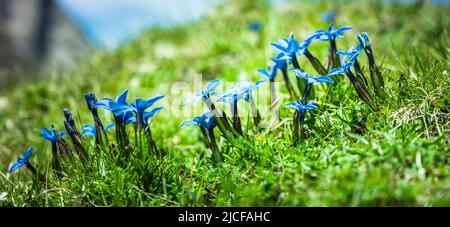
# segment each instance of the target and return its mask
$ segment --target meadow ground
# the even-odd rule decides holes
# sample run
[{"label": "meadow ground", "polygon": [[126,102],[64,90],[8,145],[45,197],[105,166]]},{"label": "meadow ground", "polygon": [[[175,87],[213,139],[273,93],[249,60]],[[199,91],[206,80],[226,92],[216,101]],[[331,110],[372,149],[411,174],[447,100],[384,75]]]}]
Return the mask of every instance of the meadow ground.
[{"label": "meadow ground", "polygon": [[[152,29],[134,41],[110,53],[98,52],[75,73],[54,73],[43,80],[24,83],[0,97],[0,206],[448,206],[450,202],[450,121],[449,6],[435,5],[388,5],[358,1],[343,5],[300,3],[271,7],[259,2],[230,1],[205,19],[190,25],[167,29]],[[224,162],[213,162],[210,151],[202,144],[201,134],[197,127],[178,127],[181,123],[201,113],[200,106],[182,109],[181,104],[188,96],[184,84],[189,85],[189,93],[197,91],[209,81],[219,78],[224,82],[235,82],[245,79],[253,81],[261,79],[255,69],[266,67],[275,53],[269,44],[293,32],[300,41],[317,29],[327,29],[328,25],[319,15],[333,7],[338,11],[335,23],[337,27],[351,25],[354,29],[345,33],[345,38],[338,40],[338,49],[344,50],[359,43],[355,36],[364,30],[369,34],[375,57],[385,81],[385,97],[376,99],[379,110],[375,112],[359,99],[349,80],[344,76],[337,77],[335,86],[319,86],[316,90],[315,100],[320,108],[307,114],[306,141],[292,147],[292,109],[280,107],[280,121],[261,131],[253,130],[250,118],[243,118],[245,130],[250,136],[230,141],[221,138],[218,142],[224,156]],[[60,130],[64,129],[62,109],[66,107],[72,110],[79,123],[92,124],[92,117],[87,109],[83,95],[93,90],[99,98],[114,97],[129,88],[129,100],[139,97],[144,98],[162,94],[167,96],[159,103],[165,108],[151,120],[152,131],[157,147],[163,152],[161,156],[151,154],[144,148],[134,148],[132,157],[125,162],[111,152],[88,149],[91,159],[83,165],[76,160],[64,163],[62,177],[51,173],[51,144],[40,137],[40,127],[49,128],[52,123]],[[25,168],[9,175],[8,169],[30,144],[36,149],[30,160],[40,172],[47,175],[50,185],[38,183]],[[263,113],[263,123],[268,125],[273,116],[267,109],[268,85],[262,85],[258,103]],[[314,42],[309,49],[323,62],[328,48],[327,42]],[[283,86],[279,91],[280,103],[288,102],[287,90]],[[260,32],[249,30],[249,23],[259,22],[264,26]],[[315,72],[305,59],[299,59],[306,72]],[[103,121],[110,122],[112,118],[108,111],[99,111]],[[356,126],[367,128],[363,134],[355,134]],[[199,78],[205,83],[194,86],[194,77]],[[241,103],[239,108],[248,109],[246,103]],[[367,63],[364,72],[368,75]],[[276,80],[282,82],[280,74]]]}]

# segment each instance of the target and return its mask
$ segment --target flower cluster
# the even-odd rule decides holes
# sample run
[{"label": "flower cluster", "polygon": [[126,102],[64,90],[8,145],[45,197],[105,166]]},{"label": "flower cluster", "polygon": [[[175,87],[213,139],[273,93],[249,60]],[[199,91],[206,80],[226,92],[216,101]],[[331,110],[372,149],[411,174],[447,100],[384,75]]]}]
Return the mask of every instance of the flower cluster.
[{"label": "flower cluster", "polygon": [[[343,33],[353,28],[350,26],[344,26],[337,29],[331,24],[328,30],[317,30],[301,42],[296,39],[293,33],[290,33],[289,38],[282,38],[270,45],[278,54],[272,58],[273,64],[266,69],[258,69],[257,71],[265,78],[271,82],[270,90],[272,106],[276,106],[276,97],[274,84],[278,69],[282,72],[285,85],[292,99],[299,100],[284,105],[295,109],[293,121],[294,130],[293,141],[294,145],[303,140],[304,136],[303,125],[306,111],[317,109],[316,103],[308,101],[314,97],[314,93],[313,84],[320,83],[335,83],[331,76],[345,73],[353,85],[359,97],[372,108],[376,109],[371,95],[367,88],[367,80],[357,59],[362,48],[368,57],[371,78],[375,93],[380,96],[384,85],[383,79],[379,70],[375,63],[370,43],[366,32],[364,32],[357,36],[360,43],[356,49],[351,48],[346,52],[337,50],[336,38],[343,38]],[[329,41],[329,46],[326,67],[310,52],[308,48],[311,43],[316,40],[321,41]],[[314,75],[306,72],[301,68],[298,58],[303,54],[312,65],[318,75]],[[298,96],[290,81],[288,72],[292,72],[296,75],[297,81],[297,87],[301,96]],[[356,75],[349,69],[353,66],[355,69]],[[339,57],[343,57],[342,63]]]},{"label": "flower cluster", "polygon": [[[357,36],[359,43],[356,48],[352,47],[346,51],[337,50],[336,38],[343,38],[343,32],[353,29],[349,25],[336,29],[332,24],[328,30],[317,30],[301,42],[296,39],[292,33],[286,38],[282,38],[270,45],[278,53],[271,59],[273,63],[266,69],[256,69],[263,79],[255,82],[243,81],[236,84],[224,93],[214,91],[220,86],[220,79],[212,80],[205,88],[183,103],[183,107],[201,101],[207,106],[209,111],[183,123],[179,126],[195,125],[199,127],[202,134],[205,145],[210,148],[216,161],[223,161],[224,157],[219,148],[214,131],[217,127],[222,137],[229,141],[236,138],[245,138],[249,135],[243,129],[238,109],[238,101],[243,100],[250,105],[254,128],[261,129],[261,115],[255,103],[253,92],[261,86],[266,80],[270,82],[271,110],[278,108],[274,84],[279,69],[282,73],[284,82],[291,98],[290,102],[284,104],[284,106],[295,110],[293,117],[293,145],[297,144],[305,139],[305,118],[308,111],[318,109],[314,94],[314,87],[318,84],[335,84],[336,75],[344,74],[348,77],[359,97],[373,109],[378,109],[374,105],[371,93],[368,89],[369,85],[358,58],[363,49],[368,59],[370,75],[374,92],[377,96],[381,96],[384,83],[382,76],[375,62],[371,45],[367,33],[364,32]],[[126,161],[133,149],[128,135],[127,126],[133,124],[135,143],[142,150],[142,144],[146,142],[148,150],[151,154],[160,154],[153,137],[149,121],[155,114],[162,110],[161,106],[152,107],[155,103],[164,98],[164,94],[146,99],[137,98],[132,104],[127,102],[128,90],[125,90],[114,99],[109,98],[97,99],[94,93],[84,95],[87,107],[92,116],[92,124],[84,124],[79,131],[72,114],[68,108],[63,110],[65,131],[59,132],[53,124],[49,129],[41,127],[41,137],[51,142],[52,156],[52,165],[57,175],[61,176],[63,169],[62,164],[78,156],[82,163],[92,158],[86,146],[90,142],[89,137],[95,137],[95,146],[96,151],[124,151]],[[9,171],[13,172],[23,166],[27,167],[42,183],[47,181],[29,161],[33,148],[29,147],[25,155],[19,158]],[[315,41],[329,41],[329,48],[326,67],[307,48]],[[97,109],[103,109],[111,112],[115,121],[104,125]],[[300,66],[299,59],[303,54],[315,69],[316,74],[307,72]],[[217,102],[226,103],[230,109],[231,117],[227,116],[226,112],[216,107]],[[115,127],[115,144],[108,136],[108,132]],[[296,89],[292,84],[289,78],[290,74],[295,76],[297,84]],[[71,140],[64,139],[67,134]],[[275,110],[278,118],[279,109]],[[353,66],[355,73],[351,72]]]},{"label": "flower cluster", "polygon": [[[145,134],[148,148],[150,152],[157,153],[158,150],[152,136],[149,124],[149,119],[162,109],[161,105],[150,110],[146,111],[155,103],[165,96],[157,96],[147,99],[136,99],[135,103],[128,104],[126,100],[128,93],[127,89],[113,100],[109,98],[97,99],[94,93],[90,93],[85,95],[86,104],[93,117],[93,125],[88,124],[81,126],[82,132],[79,131],[72,114],[66,107],[63,111],[65,120],[63,121],[66,131],[59,132],[53,124],[50,129],[45,128],[41,128],[41,137],[46,140],[51,142],[52,152],[52,166],[57,175],[60,176],[63,170],[62,163],[74,158],[73,148],[79,158],[83,163],[91,157],[88,154],[86,145],[89,144],[89,137],[95,137],[95,146],[98,151],[109,150],[118,150],[127,151],[131,145],[128,138],[126,126],[130,124],[134,124],[136,139],[142,138],[138,135]],[[16,163],[10,168],[10,173],[25,165],[42,182],[46,182],[46,178],[41,174],[34,167],[29,161],[33,148],[29,147],[24,157],[18,159]],[[114,116],[114,122],[108,124],[104,126],[98,112],[98,108],[106,109],[112,112]],[[114,127],[115,129],[116,143],[110,142],[107,132]],[[63,137],[69,135],[72,146]],[[136,144],[141,143],[138,140]]]},{"label": "flower cluster", "polygon": [[[251,108],[255,127],[259,127],[261,116],[256,106],[252,93],[256,88],[257,90],[265,80],[260,80],[254,83],[247,81],[242,81],[229,89],[226,93],[215,92],[214,90],[220,85],[220,80],[218,79],[212,81],[202,90],[193,97],[187,100],[183,103],[183,107],[189,104],[193,104],[201,99],[205,103],[209,110],[209,112],[185,122],[181,124],[181,126],[190,125],[198,125],[202,133],[206,145],[210,147],[217,161],[223,160],[223,157],[217,145],[213,129],[217,126],[223,137],[228,140],[233,138],[245,136],[245,134],[242,129],[241,120],[238,111],[238,103],[241,99],[249,103]],[[232,117],[228,119],[226,112],[217,108],[214,102],[221,102],[229,104]],[[216,97],[215,101],[213,101],[212,97]]]}]

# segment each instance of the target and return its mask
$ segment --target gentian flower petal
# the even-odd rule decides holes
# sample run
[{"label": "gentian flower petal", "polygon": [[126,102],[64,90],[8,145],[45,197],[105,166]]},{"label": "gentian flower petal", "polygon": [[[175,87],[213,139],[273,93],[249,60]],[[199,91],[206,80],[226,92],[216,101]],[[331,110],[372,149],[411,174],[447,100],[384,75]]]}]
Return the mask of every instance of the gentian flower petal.
[{"label": "gentian flower petal", "polygon": [[206,89],[209,91],[211,91],[217,88],[220,84],[220,79],[216,79],[212,81],[207,85]]},{"label": "gentian flower petal", "polygon": [[111,128],[115,126],[115,123],[111,123],[107,125],[106,125],[104,129],[106,133],[110,128]]},{"label": "gentian flower petal", "polygon": [[67,131],[62,131],[59,133],[59,137],[62,137],[66,135],[67,133]]},{"label": "gentian flower petal", "polygon": [[82,128],[82,133],[80,133],[84,136],[88,136],[95,137],[96,135],[96,130],[94,126],[90,125],[84,125]]},{"label": "gentian flower petal", "polygon": [[120,104],[126,104],[126,99],[128,94],[128,90],[123,91],[120,95],[119,94],[116,98],[116,102]]},{"label": "gentian flower petal", "polygon": [[152,110],[148,112],[144,112],[143,114],[144,122],[147,122],[149,118],[153,117],[156,113],[163,109],[163,107],[159,106],[152,109]]},{"label": "gentian flower petal", "polygon": [[183,127],[187,125],[197,125],[198,123],[194,121],[190,120],[184,122],[179,126],[182,127]]},{"label": "gentian flower petal", "polygon": [[317,82],[328,83],[333,83],[334,85],[334,80],[332,78],[325,76],[318,76],[320,77],[316,77],[315,79]]},{"label": "gentian flower petal", "polygon": [[52,142],[56,141],[56,137],[53,132],[53,131],[50,130],[45,128],[41,128],[41,137],[49,141],[53,141]]},{"label": "gentian flower petal", "polygon": [[33,147],[29,146],[27,150],[25,155],[23,156],[25,157],[19,157],[17,161],[15,162],[11,168],[10,167],[9,173],[11,173],[16,170],[20,168],[27,163],[29,158],[31,155],[33,151]]},{"label": "gentian flower petal", "polygon": [[126,118],[125,121],[125,125],[129,125],[128,124],[136,122],[136,116],[130,116]]}]

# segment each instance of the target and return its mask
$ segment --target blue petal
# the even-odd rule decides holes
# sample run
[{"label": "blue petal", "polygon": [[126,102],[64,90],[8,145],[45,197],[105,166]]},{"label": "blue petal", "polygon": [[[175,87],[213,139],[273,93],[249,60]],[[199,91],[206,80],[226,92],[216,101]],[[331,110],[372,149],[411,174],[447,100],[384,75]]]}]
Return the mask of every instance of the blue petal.
[{"label": "blue petal", "polygon": [[276,65],[278,69],[285,70],[287,67],[286,59],[283,59],[284,56],[286,56],[282,53],[277,54],[273,59],[272,57],[272,59]]},{"label": "blue petal", "polygon": [[187,125],[197,125],[198,123],[194,121],[188,120],[190,121],[186,121],[181,124],[180,127],[183,127]]},{"label": "blue petal", "polygon": [[146,100],[147,104],[149,104],[149,107],[153,105],[156,101],[158,101],[166,96],[162,95],[157,95],[159,96],[155,96],[150,98]]},{"label": "blue petal", "polygon": [[106,133],[110,128],[111,128],[115,126],[115,123],[111,123],[107,125],[106,125],[104,129]]},{"label": "blue petal", "polygon": [[318,82],[327,83],[333,83],[334,85],[334,80],[332,78],[325,76],[320,76],[316,78],[317,83]]},{"label": "blue petal", "polygon": [[182,107],[184,107],[189,104],[192,104],[198,102],[201,98],[201,96],[197,95],[196,95],[193,97],[188,99],[183,102]]},{"label": "blue petal", "polygon": [[20,161],[20,157],[16,162],[16,164],[15,162],[11,168],[10,167],[9,173],[11,173],[16,170],[23,166],[25,163],[26,162]]},{"label": "blue petal", "polygon": [[299,104],[296,100],[296,102],[286,103],[285,106],[291,108],[295,108],[293,109],[299,110]]},{"label": "blue petal", "polygon": [[33,147],[31,146],[30,145],[27,149],[26,153],[23,158],[23,159],[28,160],[31,155],[33,151]]},{"label": "blue petal", "polygon": [[116,102],[120,104],[126,104],[126,99],[128,94],[128,90],[124,90],[126,91],[123,91],[120,95],[116,97]]},{"label": "blue petal", "polygon": [[336,34],[338,35],[344,32],[345,31],[353,29],[352,28],[352,26],[344,26],[340,28],[335,31]]},{"label": "blue petal", "polygon": [[287,38],[283,37],[279,39],[278,42],[279,44],[286,48],[287,48],[289,42]]},{"label": "blue petal", "polygon": [[337,67],[339,68],[335,68],[331,70],[328,74],[329,76],[334,75],[343,74],[347,71],[342,67]]},{"label": "blue petal", "polygon": [[125,125],[129,125],[128,124],[136,122],[136,116],[131,116],[127,118],[126,117],[125,124]]},{"label": "blue petal", "polygon": [[50,130],[45,128],[41,128],[41,137],[45,139],[50,141],[54,141],[56,140],[56,136],[54,135],[53,131]]},{"label": "blue petal", "polygon": [[257,68],[257,72],[262,76],[268,79],[271,79],[269,73],[264,69],[259,68],[258,70]]},{"label": "blue petal", "polygon": [[159,106],[152,109],[152,110],[148,112],[144,112],[143,115],[144,121],[147,122],[149,118],[153,117],[156,113],[163,109],[163,107]]},{"label": "blue petal", "polygon": [[111,108],[114,113],[115,116],[123,116],[127,114],[135,113],[138,111],[135,105],[132,104],[128,105],[124,105],[113,103],[110,104]]},{"label": "blue petal", "polygon": [[308,104],[304,106],[304,109],[307,110],[312,110],[317,109],[319,108],[315,105],[317,104],[313,102],[309,102]]},{"label": "blue petal", "polygon": [[217,124],[216,119],[213,117],[209,117],[209,119],[206,125],[203,126],[207,128],[210,129],[214,128]]},{"label": "blue petal", "polygon": [[217,88],[220,84],[220,79],[216,79],[212,81],[211,81],[207,86],[205,90],[209,91],[208,92],[208,93],[213,90]]},{"label": "blue petal", "polygon": [[94,126],[90,125],[84,125],[82,128],[82,133],[80,133],[84,136],[88,136],[95,137],[96,135],[96,130]]},{"label": "blue petal", "polygon": [[286,53],[288,50],[286,45],[286,47],[281,45],[277,43],[272,43],[271,45],[274,50],[279,53]]},{"label": "blue petal", "polygon": [[111,106],[113,102],[114,101],[108,98],[104,98],[100,100],[94,105],[94,107],[99,108],[105,108],[103,109],[111,110]]},{"label": "blue petal", "polygon": [[265,82],[267,80],[262,79],[264,80],[260,80],[255,83],[255,84],[258,88],[260,85],[261,84]]},{"label": "blue petal", "polygon": [[67,133],[67,131],[62,131],[59,133],[59,137],[62,137],[66,135]]}]

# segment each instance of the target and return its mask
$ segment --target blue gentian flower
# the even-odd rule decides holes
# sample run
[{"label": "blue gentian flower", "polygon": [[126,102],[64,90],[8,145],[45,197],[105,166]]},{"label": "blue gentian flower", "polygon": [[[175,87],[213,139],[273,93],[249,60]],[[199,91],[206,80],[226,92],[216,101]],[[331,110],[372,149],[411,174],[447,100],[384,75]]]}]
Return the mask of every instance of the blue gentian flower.
[{"label": "blue gentian flower", "polygon": [[209,129],[207,130],[212,130],[217,124],[217,123],[211,112],[209,112],[197,117],[195,117],[191,120],[183,122],[180,126],[181,127],[188,125],[199,125],[203,127]]},{"label": "blue gentian flower", "polygon": [[[94,126],[90,125],[85,125],[82,127],[82,131],[81,135],[85,136],[89,136],[94,137],[96,136],[96,130]],[[106,125],[104,129],[106,133],[109,129],[110,129],[116,125],[113,123],[109,123],[111,124]]]},{"label": "blue gentian flower", "polygon": [[145,111],[143,112],[143,116],[144,122],[148,122],[149,119],[153,117],[156,113],[163,109],[163,107],[159,106],[154,108],[150,111]]},{"label": "blue gentian flower", "polygon": [[16,170],[29,163],[29,158],[31,155],[33,151],[33,147],[29,146],[24,156],[23,157],[19,157],[17,161],[15,162],[11,168],[10,167],[9,173],[11,173]]},{"label": "blue gentian flower", "polygon": [[125,104],[113,105],[111,110],[113,111],[116,116],[125,115],[130,113],[134,113],[140,116],[142,116],[145,110],[150,107],[156,102],[165,97],[163,96],[165,95],[158,95],[160,96],[155,96],[146,100],[144,99],[137,98],[135,102],[128,105]]},{"label": "blue gentian flower", "polygon": [[356,59],[359,55],[361,51],[361,45],[358,45],[356,49],[352,47],[349,48],[347,52],[341,51],[337,51],[336,53],[348,59],[350,59],[350,61],[355,61]]},{"label": "blue gentian flower", "polygon": [[210,96],[211,92],[215,90],[220,84],[220,80],[218,79],[216,79],[212,81],[206,86],[206,88],[196,94],[195,95],[195,96],[185,101],[182,106],[184,107],[184,106],[188,104],[192,104],[197,102],[201,99],[204,101],[210,98]]},{"label": "blue gentian flower", "polygon": [[[361,45],[358,45],[356,49],[352,47],[349,48],[347,52],[339,51],[335,52],[338,54],[344,57],[344,59],[342,59],[341,67],[335,68],[330,71],[328,75],[333,75],[344,74],[350,70],[351,66],[352,66],[356,63],[355,62],[361,51]],[[348,59],[349,59],[349,61],[345,60]]]},{"label": "blue gentian flower", "polygon": [[275,79],[277,72],[277,65],[275,64],[273,65],[268,67],[268,70],[262,69],[261,68],[257,69],[257,71],[260,75],[269,80],[272,81]]},{"label": "blue gentian flower", "polygon": [[[193,120],[187,121],[182,123],[180,126],[181,127],[188,125],[199,125],[205,139],[209,134],[209,142],[206,143],[209,144],[212,151],[213,155],[217,161],[222,161],[223,157],[218,147],[216,142],[215,137],[213,130],[217,125],[217,122],[213,114],[214,113],[208,112],[198,117],[194,117]],[[205,130],[203,129],[206,128],[208,132],[207,134]]]},{"label": "blue gentian flower", "polygon": [[297,75],[295,76],[305,79],[307,82],[307,84],[322,83],[334,83],[334,80],[327,76],[314,76],[302,71],[302,70],[295,68],[289,70],[293,72]]},{"label": "blue gentian flower", "polygon": [[[137,122],[139,128],[145,128],[148,119],[154,115],[157,112],[163,108],[158,106],[149,112],[144,111],[153,105],[153,104],[163,98],[164,98],[164,94],[147,99],[143,99],[137,98],[135,103],[128,104],[121,104],[115,105],[117,104],[110,105],[111,109],[115,116],[123,116],[125,125],[133,122]],[[132,115],[135,114],[135,116]]]},{"label": "blue gentian flower", "polygon": [[371,45],[367,34],[366,32],[362,32],[361,34],[357,36],[358,39],[362,48],[367,49],[371,49]]},{"label": "blue gentian flower", "polygon": [[334,20],[337,14],[335,10],[331,10],[321,14],[321,19],[326,22],[328,23],[332,23]]},{"label": "blue gentian flower", "polygon": [[352,29],[352,27],[350,26],[345,26],[338,28],[340,29],[335,30],[333,24],[331,24],[328,30],[328,31],[323,30],[319,30],[315,32],[318,36],[317,35],[317,39],[325,41],[328,40],[334,40],[337,36],[337,38],[341,38],[345,37],[341,34],[344,32]]},{"label": "blue gentian flower", "polygon": [[322,34],[318,32],[315,32],[310,35],[310,36],[305,39],[304,40],[300,45],[299,53],[303,54],[307,49],[308,47],[312,42],[313,41],[317,39],[319,39],[319,38]]},{"label": "blue gentian flower", "polygon": [[80,133],[84,136],[88,136],[95,137],[96,135],[96,130],[94,126],[90,125],[84,125],[82,128],[82,133]]},{"label": "blue gentian flower", "polygon": [[279,39],[278,43],[274,42],[271,45],[274,50],[278,53],[282,54],[283,55],[278,58],[281,59],[290,59],[294,56],[297,56],[301,54],[299,51],[300,51],[300,45],[296,39],[295,40],[294,35],[291,31],[289,38],[290,39],[287,39],[283,37]]},{"label": "blue gentian flower", "polygon": [[248,102],[250,101],[250,96],[253,90],[255,90],[259,88],[261,84],[265,82],[267,80],[263,79],[253,83],[252,83],[248,81],[242,81],[238,84],[238,88],[243,92],[246,94],[245,95],[244,100]]},{"label": "blue gentian flower", "polygon": [[284,54],[283,53],[278,53],[274,58],[273,56],[272,61],[275,63],[276,67],[277,68],[281,70],[286,70],[288,66],[286,61],[287,60],[283,58]]},{"label": "blue gentian flower", "polygon": [[[41,137],[47,140],[52,142],[56,142],[57,138],[53,130],[45,129],[47,128],[41,128]],[[68,133],[65,131],[63,131],[59,133],[59,137],[62,137]]]},{"label": "blue gentian flower", "polygon": [[95,107],[99,108],[103,108],[109,110],[111,110],[117,108],[118,105],[126,105],[126,99],[128,94],[128,90],[126,90],[116,97],[115,101],[109,98],[105,98],[98,100],[96,104],[95,103]]},{"label": "blue gentian flower", "polygon": [[307,104],[306,105],[304,104],[300,101],[294,101],[296,102],[286,103],[285,106],[288,107],[293,108],[300,112],[304,112],[303,113],[308,110],[314,110],[318,108],[315,102],[310,102]]},{"label": "blue gentian flower", "polygon": [[231,104],[233,104],[237,102],[242,99],[245,99],[246,95],[246,93],[239,87],[232,87],[227,93],[223,94],[219,93],[215,93],[215,95],[219,97],[217,100],[219,102],[225,102]]},{"label": "blue gentian flower", "polygon": [[258,22],[252,22],[254,23],[250,23],[248,26],[248,28],[252,31],[257,32],[261,32],[263,28],[263,24]]}]

